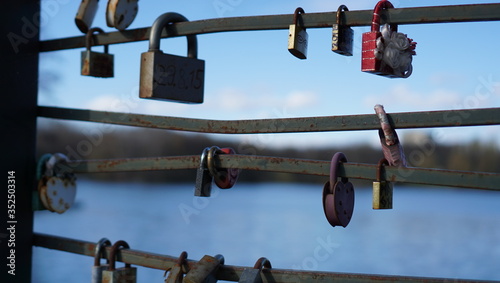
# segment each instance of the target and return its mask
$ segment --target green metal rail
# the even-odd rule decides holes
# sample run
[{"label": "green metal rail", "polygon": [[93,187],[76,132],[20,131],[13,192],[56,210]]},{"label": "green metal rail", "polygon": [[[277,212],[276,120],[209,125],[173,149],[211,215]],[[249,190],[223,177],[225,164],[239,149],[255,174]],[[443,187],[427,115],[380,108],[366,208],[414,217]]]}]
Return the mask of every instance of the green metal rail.
[{"label": "green metal rail", "polygon": [[[500,191],[500,174],[494,173],[417,168],[392,167],[386,166],[381,177],[386,180],[393,182],[456,187]],[[95,173],[141,171],[188,169],[195,169],[199,167],[200,161],[200,156],[175,156],[167,157],[96,160],[81,160],[73,161],[68,164],[71,170],[76,173]],[[222,168],[236,168],[250,170],[266,171],[323,176],[330,176],[330,161],[300,159],[242,155],[217,155],[214,159],[215,165]],[[346,177],[355,179],[376,180],[377,165],[357,163],[341,163],[338,173],[340,177]]]},{"label": "green metal rail", "polygon": [[[271,119],[247,120],[212,120],[146,115],[101,111],[48,107],[38,107],[38,116],[49,118],[96,122],[141,127],[206,133],[235,134],[270,133],[314,132],[333,131],[374,130],[380,129],[380,122],[375,114],[315,117],[297,118]],[[394,127],[399,129],[414,128],[448,127],[465,126],[494,125],[500,125],[500,108],[419,112],[398,113],[387,114]]]},{"label": "green metal rail", "polygon": [[[390,9],[382,13],[382,20],[398,24],[419,24],[440,23],[482,21],[500,21],[500,4],[476,4],[474,5],[465,5],[443,6],[408,8]],[[275,15],[243,17],[221,18],[179,23],[174,24],[174,28],[170,29],[171,34],[163,32],[162,37],[182,36],[192,34],[202,34],[219,32],[265,30],[287,29],[293,20],[293,14]],[[150,28],[139,28],[122,31],[96,35],[94,41],[95,45],[113,44],[149,40]],[[40,41],[40,52],[77,48],[85,47],[85,36],[78,36],[69,38]],[[330,28],[336,21],[336,11],[319,13],[305,13],[302,17],[306,28]],[[345,24],[351,26],[370,26],[373,10],[345,11]]]},{"label": "green metal rail", "polygon": [[[466,280],[437,278],[394,276],[327,272],[278,269],[273,268],[262,270],[262,278],[264,282],[283,283],[296,282],[313,283],[330,282],[337,280],[344,282],[488,282],[490,281]],[[96,244],[95,243],[50,235],[35,233],[32,245],[47,248],[88,256],[93,258]],[[146,252],[130,249],[119,249],[117,253],[117,261],[128,263],[135,265],[162,270],[166,270],[172,268],[177,261],[175,257]],[[216,276],[217,280],[238,281],[245,267],[228,265],[222,265],[217,271]],[[106,247],[101,254],[103,258],[108,258],[111,248]],[[197,261],[187,260],[189,269],[193,268],[197,263]]]}]

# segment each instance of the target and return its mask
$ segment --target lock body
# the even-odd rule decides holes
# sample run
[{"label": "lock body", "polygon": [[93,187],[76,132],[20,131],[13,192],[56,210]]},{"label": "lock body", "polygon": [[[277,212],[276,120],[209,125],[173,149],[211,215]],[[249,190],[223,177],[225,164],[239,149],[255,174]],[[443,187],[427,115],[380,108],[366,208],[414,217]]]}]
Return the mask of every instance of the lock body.
[{"label": "lock body", "polygon": [[373,209],[392,209],[393,205],[393,185],[391,182],[383,181],[375,181],[377,182],[373,182]]},{"label": "lock body", "polygon": [[140,84],[140,98],[159,99],[187,103],[203,103],[204,85],[205,61],[199,59],[166,54],[159,50],[141,53]]},{"label": "lock body", "polygon": [[92,25],[92,23],[96,14],[98,6],[98,1],[100,0],[82,0],[81,4],[80,5],[76,16],[75,17],[75,22],[79,30],[84,33],[87,33],[89,29]]},{"label": "lock body", "polygon": [[109,265],[107,264],[102,264],[104,265],[96,266],[92,266],[92,273],[91,282],[94,283],[99,283],[103,282],[102,279],[102,275],[103,271],[107,270]]},{"label": "lock body", "polygon": [[239,279],[238,283],[261,283],[263,282],[261,276],[261,270],[253,268],[245,268]]},{"label": "lock body", "polygon": [[138,12],[138,0],[109,0],[106,11],[106,22],[108,27],[114,27],[121,31],[126,29],[134,20]]},{"label": "lock body", "polygon": [[106,78],[110,77],[114,77],[114,55],[112,54],[95,52],[93,51],[87,50],[81,52],[81,75],[86,76],[101,77]]},{"label": "lock body", "polygon": [[353,56],[353,40],[354,32],[351,27],[344,26],[340,26],[334,23],[332,31],[332,51],[339,54],[346,56]]},{"label": "lock body", "polygon": [[307,59],[308,35],[304,28],[297,24],[293,24],[289,26],[288,49],[291,54],[300,59]]},{"label": "lock body", "polygon": [[137,278],[137,268],[133,267],[121,267],[123,268],[118,268],[114,270],[104,270],[102,273],[102,282],[105,283],[135,283]]}]

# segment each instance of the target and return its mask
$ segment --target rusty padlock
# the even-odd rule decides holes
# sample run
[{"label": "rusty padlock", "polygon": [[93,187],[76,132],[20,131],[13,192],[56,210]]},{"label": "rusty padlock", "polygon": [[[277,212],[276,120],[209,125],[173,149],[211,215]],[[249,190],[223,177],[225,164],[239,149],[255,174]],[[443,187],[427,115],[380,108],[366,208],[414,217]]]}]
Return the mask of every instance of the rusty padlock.
[{"label": "rusty padlock", "polygon": [[258,259],[253,268],[245,268],[239,279],[238,283],[262,283],[263,281],[261,275],[261,273],[265,267],[267,269],[272,269],[271,263],[267,258],[263,257],[262,257]]},{"label": "rusty padlock", "polygon": [[121,240],[114,243],[111,249],[109,256],[109,264],[108,269],[102,272],[102,282],[109,283],[135,283],[137,280],[137,268],[131,266],[130,264],[126,263],[124,267],[120,268],[116,268],[115,262],[116,262],[117,251],[121,247],[128,249],[129,247],[128,243],[122,240]]},{"label": "rusty padlock", "polygon": [[[141,53],[140,86],[140,98],[158,99],[184,103],[203,103],[204,89],[204,84],[205,62],[197,58],[197,40],[196,35],[187,35],[188,49],[188,57],[183,57],[164,53],[159,49],[160,45],[160,40],[163,29],[169,30],[172,23],[188,21],[185,17],[179,14],[170,12],[172,13],[166,13],[157,18],[152,27],[151,30],[148,52]],[[169,33],[173,33],[171,29]]]},{"label": "rusty padlock", "polygon": [[186,251],[183,251],[179,257],[176,264],[169,270],[167,270],[169,273],[168,277],[166,278],[164,282],[167,283],[182,283],[183,281],[185,271],[184,270],[187,265],[187,257],[188,255]]},{"label": "rusty padlock", "polygon": [[107,238],[103,238],[98,241],[98,242],[95,248],[94,263],[92,267],[92,277],[91,282],[94,283],[101,283],[102,281],[102,272],[108,268],[109,264],[109,259],[107,260],[107,264],[102,265],[100,264],[100,260],[102,256],[102,252],[105,247],[107,246],[111,246],[111,242]]},{"label": "rusty padlock", "polygon": [[79,8],[75,17],[75,22],[79,30],[83,33],[87,33],[92,24],[93,21],[98,8],[98,1],[100,0],[82,0],[80,4]]},{"label": "rusty padlock", "polygon": [[38,196],[41,203],[47,210],[61,214],[70,208],[75,201],[77,188],[76,185],[76,176],[68,169],[67,162],[69,162],[69,158],[63,154],[57,153],[45,158],[46,161],[44,165],[44,173],[39,180],[38,185]]},{"label": "rusty padlock", "polygon": [[291,54],[300,59],[306,59],[307,57],[308,35],[304,26],[303,21],[301,15],[305,13],[303,8],[299,7],[295,10],[293,20],[293,24],[289,26],[288,43],[288,49]]},{"label": "rusty padlock", "polygon": [[380,14],[385,9],[394,8],[391,2],[384,0],[377,3],[374,10],[370,32],[363,33],[362,38],[362,71],[392,78],[406,78],[410,76],[412,72],[412,57],[415,53],[416,44],[412,39],[408,38],[405,34],[397,32],[397,24],[390,24],[392,25],[385,24],[381,32],[380,27]]},{"label": "rusty padlock", "polygon": [[106,11],[106,22],[108,27],[114,27],[120,31],[124,30],[132,23],[136,16],[138,12],[138,0],[109,0]]},{"label": "rusty padlock", "polygon": [[240,172],[240,170],[235,168],[218,168],[215,164],[215,156],[218,154],[235,154],[236,152],[231,148],[221,148],[214,146],[209,149],[207,156],[207,166],[211,175],[213,176],[214,182],[219,188],[224,189],[229,189],[233,187],[237,180]]},{"label": "rusty padlock", "polygon": [[389,162],[383,157],[379,162],[377,168],[376,180],[373,184],[373,194],[372,205],[373,209],[392,209],[393,199],[393,186],[391,182],[387,181],[382,181],[381,176],[381,172],[384,164],[389,166]]},{"label": "rusty padlock", "polygon": [[206,255],[186,274],[183,282],[190,283],[214,283],[218,281],[215,275],[219,267],[224,264],[224,257],[221,255],[217,255],[214,257]]},{"label": "rusty padlock", "polygon": [[338,9],[336,15],[336,24],[333,25],[332,34],[332,51],[339,54],[346,56],[353,56],[353,39],[354,31],[350,27],[345,25],[341,25],[341,19],[342,11],[349,11],[345,5],[341,5]]},{"label": "rusty padlock", "polygon": [[355,200],[354,188],[352,184],[348,179],[343,177],[338,182],[338,164],[341,162],[347,162],[347,159],[342,152],[337,152],[332,158],[330,170],[330,180],[324,184],[322,201],[325,215],[328,221],[333,227],[340,226],[346,227],[349,223],[352,217],[354,206],[354,198]]},{"label": "rusty padlock", "polygon": [[105,78],[114,77],[114,55],[108,53],[109,50],[108,45],[104,45],[104,53],[94,52],[90,50],[92,45],[93,37],[93,32],[105,33],[102,29],[97,27],[89,29],[89,30],[86,36],[86,50],[81,52],[81,75],[86,76],[100,77]]}]

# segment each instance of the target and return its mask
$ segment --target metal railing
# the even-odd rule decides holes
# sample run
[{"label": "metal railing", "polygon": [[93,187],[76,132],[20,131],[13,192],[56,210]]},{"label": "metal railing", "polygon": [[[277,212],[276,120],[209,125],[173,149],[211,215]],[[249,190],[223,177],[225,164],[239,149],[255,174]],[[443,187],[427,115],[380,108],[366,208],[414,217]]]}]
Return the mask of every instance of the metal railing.
[{"label": "metal railing", "polygon": [[[207,133],[236,134],[377,130],[381,127],[375,114],[277,119],[226,121],[182,118],[50,107],[37,107],[37,117],[84,121],[173,130]],[[393,9],[383,12],[381,21],[399,24],[417,24],[500,20],[500,4],[479,4]],[[383,178],[395,182],[460,187],[500,191],[500,173],[471,172],[421,168],[408,168],[386,167]],[[399,129],[414,128],[450,127],[500,125],[500,108],[421,112],[395,113],[388,115],[394,127]],[[262,30],[287,29],[292,21],[293,14],[214,19],[177,23],[168,33],[164,31],[161,37],[169,37],[220,32]],[[190,169],[199,168],[200,156],[173,156],[169,157],[100,160],[75,160],[68,164],[74,172],[81,173]],[[219,155],[215,160],[216,165],[225,168],[234,168],[326,176],[330,173],[330,161],[258,156],[232,155]],[[357,282],[380,281],[433,282],[468,282],[455,279],[445,279],[303,271],[271,269],[263,271],[264,282],[329,282],[335,279]],[[95,243],[34,233],[33,245],[94,257]],[[121,261],[150,268],[165,270],[173,266],[178,258],[126,249],[119,252]],[[149,40],[150,28],[138,28],[124,31],[95,35],[95,45],[113,44]],[[339,166],[339,176],[369,180],[375,179],[377,165],[353,163],[344,163]],[[38,52],[44,52],[85,47],[85,36],[40,41]],[[303,15],[304,26],[308,28],[330,28],[336,21],[336,12],[308,13]],[[371,24],[372,10],[344,12],[345,24],[351,26],[367,26]],[[223,265],[217,273],[217,278],[223,280],[238,281],[245,267]],[[106,257],[109,252],[109,246],[102,255]],[[194,266],[195,261],[188,261],[190,266]]]}]

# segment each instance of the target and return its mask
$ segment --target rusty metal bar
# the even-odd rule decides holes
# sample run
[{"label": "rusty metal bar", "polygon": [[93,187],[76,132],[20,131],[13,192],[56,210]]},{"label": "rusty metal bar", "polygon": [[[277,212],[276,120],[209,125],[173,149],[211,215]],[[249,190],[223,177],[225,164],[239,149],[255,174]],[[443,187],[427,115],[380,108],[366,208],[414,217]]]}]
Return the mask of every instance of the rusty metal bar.
[{"label": "rusty metal bar", "polygon": [[[447,170],[424,168],[413,168],[385,167],[385,174],[382,178],[393,182],[443,186],[500,191],[500,174],[493,173]],[[68,164],[75,173],[94,173],[117,172],[192,169],[198,168],[200,163],[200,156],[187,156],[121,159],[99,160],[81,160],[73,161]],[[330,170],[330,161],[244,155],[218,155],[214,159],[216,166],[223,168],[238,168],[248,170],[253,170],[323,176],[329,176]],[[339,176],[356,179],[375,180],[377,165],[358,163],[345,163],[339,166]]]},{"label": "rusty metal bar", "polygon": [[[487,281],[435,278],[399,276],[391,276],[364,274],[307,271],[299,270],[290,270],[273,268],[263,270],[263,278],[264,282],[288,283],[291,282],[312,282],[316,283],[327,282],[331,282],[334,280],[340,280],[343,282],[452,282],[489,282]],[[96,243],[50,235],[38,233],[34,233],[33,245],[46,248],[78,254],[93,257]],[[176,257],[162,255],[153,253],[130,249],[120,249],[117,253],[117,261],[125,262],[134,265],[163,270],[171,268],[177,261]],[[223,265],[219,269],[216,275],[218,280],[234,281],[238,281],[245,267],[229,265]],[[106,246],[102,253],[103,258],[107,258],[111,248]],[[198,261],[187,260],[190,269],[196,265]]]},{"label": "rusty metal bar", "polygon": [[[383,20],[389,19],[391,23],[402,24],[448,23],[453,22],[488,21],[500,21],[500,4],[483,4],[465,5],[422,7],[391,9],[382,15]],[[192,34],[202,34],[219,32],[265,30],[287,29],[292,22],[293,14],[275,15],[243,17],[220,18],[180,23],[175,24],[171,35],[163,32],[162,37],[182,36]],[[113,44],[149,40],[150,28],[139,28],[124,31],[95,35],[95,45]],[[85,41],[84,36],[50,40],[40,42],[40,52],[60,50],[85,47]],[[330,28],[336,21],[336,13],[332,12],[307,13],[302,16],[306,28]],[[372,10],[345,11],[345,24],[352,26],[371,26]]]},{"label": "rusty metal bar", "polygon": [[[211,120],[136,114],[76,109],[49,107],[39,106],[37,116],[49,118],[96,122],[141,127],[206,133],[237,134],[264,133],[320,132],[333,131],[375,130],[380,128],[380,122],[375,114],[334,116],[274,119],[242,120]],[[483,109],[470,109],[443,111],[412,112],[387,114],[394,127],[399,129],[410,128],[422,128],[468,126],[489,125],[500,125],[500,108],[487,108]]]}]

